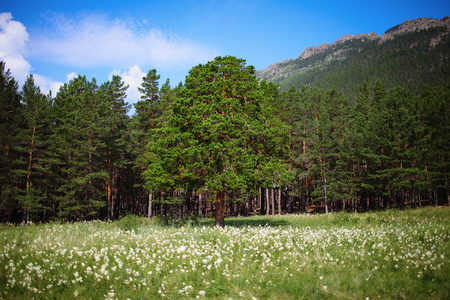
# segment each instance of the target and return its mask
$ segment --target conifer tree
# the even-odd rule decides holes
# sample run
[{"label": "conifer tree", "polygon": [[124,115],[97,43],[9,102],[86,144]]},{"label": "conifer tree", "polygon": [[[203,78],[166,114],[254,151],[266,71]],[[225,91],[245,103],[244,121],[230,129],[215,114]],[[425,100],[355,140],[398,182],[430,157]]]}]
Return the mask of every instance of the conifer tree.
[{"label": "conifer tree", "polygon": [[[371,86],[368,81],[364,81],[358,89],[359,95],[356,99],[356,106],[352,112],[350,124],[350,132],[347,139],[348,143],[349,157],[347,158],[352,160],[353,178],[355,181],[355,193],[352,199],[352,211],[357,212],[356,200],[357,196],[365,199],[369,194],[380,193],[381,184],[379,183],[379,179],[376,175],[377,163],[380,159],[375,152],[377,145],[374,138],[374,126],[378,125],[377,115],[379,112],[370,97],[371,90]],[[379,93],[376,101],[379,102],[383,97],[384,88],[379,81],[378,87]]]},{"label": "conifer tree", "polygon": [[[135,170],[139,177],[135,186],[139,190],[140,194],[145,192],[142,189],[143,182],[141,177],[145,167],[145,150],[153,135],[155,128],[159,127],[159,119],[161,116],[161,112],[159,86],[159,82],[160,76],[155,69],[151,69],[142,79],[141,87],[137,87],[141,94],[141,100],[134,104],[136,111],[131,121],[132,133],[132,138],[134,146],[135,166]],[[152,195],[151,193],[147,195],[148,199],[148,217],[151,218],[152,208]]]},{"label": "conifer tree", "polygon": [[23,216],[23,221],[28,222],[30,218],[30,213],[36,212],[38,208],[49,209],[48,194],[46,187],[49,168],[49,156],[47,150],[50,143],[51,126],[50,111],[51,102],[48,97],[42,94],[39,88],[35,85],[33,76],[29,75],[22,89],[21,96],[23,105],[22,112],[24,123],[18,134],[21,145],[21,155],[19,161],[22,172],[22,189],[21,194],[18,198],[24,207]]},{"label": "conifer tree", "polygon": [[[160,75],[156,73],[156,69],[151,69],[153,70],[149,70],[146,76],[142,78],[143,82],[142,81],[141,87],[138,87],[139,92],[141,92],[141,101],[138,101],[135,105],[136,111],[139,115],[141,119],[140,122],[143,128],[143,132],[149,134],[156,126],[157,118],[159,114],[159,83]],[[148,137],[144,140],[148,141]]]},{"label": "conifer tree", "polygon": [[133,131],[132,135],[135,145],[137,161],[138,166],[142,169],[144,167],[143,162],[144,149],[150,141],[153,132],[157,125],[160,113],[159,100],[159,83],[160,75],[156,73],[156,69],[153,69],[148,72],[146,76],[142,78],[142,85],[137,89],[142,93],[141,100],[134,104],[136,111],[133,117],[132,122]]},{"label": "conifer tree", "polygon": [[442,87],[425,87],[418,99],[419,109],[419,121],[423,129],[423,134],[418,146],[418,149],[422,163],[423,177],[422,186],[427,192],[426,198],[434,199],[434,205],[438,205],[440,197],[443,203],[450,203],[450,192],[448,175],[450,167],[449,159],[450,153],[450,84]]},{"label": "conifer tree", "polygon": [[103,142],[104,144],[103,155],[106,159],[106,168],[108,175],[107,185],[106,189],[107,195],[107,218],[112,219],[116,216],[115,211],[119,194],[119,186],[127,180],[125,171],[131,164],[130,158],[127,152],[131,150],[128,146],[130,141],[130,138],[127,130],[128,126],[129,118],[127,114],[129,106],[125,101],[126,97],[126,91],[128,87],[118,75],[113,75],[112,80],[102,84],[100,88],[102,100],[101,106],[103,110],[101,113],[103,117],[103,121],[101,125],[106,129],[103,135]]},{"label": "conifer tree", "polygon": [[17,202],[18,188],[17,174],[14,174],[18,169],[15,163],[21,153],[16,152],[19,145],[19,140],[17,136],[17,130],[23,126],[21,111],[20,95],[18,91],[18,84],[11,74],[9,69],[6,69],[5,63],[0,60],[0,198],[0,206],[3,211],[4,218],[8,221],[14,221],[15,216],[14,214],[17,209],[21,209],[21,204]]},{"label": "conifer tree", "polygon": [[204,187],[213,192],[215,201],[215,226],[224,226],[225,197],[237,191],[253,187],[253,183],[265,176],[264,168],[270,168],[274,165],[281,170],[287,166],[274,162],[286,152],[288,134],[287,127],[274,117],[270,101],[259,86],[252,66],[245,66],[245,61],[228,55],[227,57],[219,57],[205,65],[199,65],[191,69],[186,79],[185,86],[173,103],[173,111],[170,118],[158,132],[157,139],[151,144],[148,159],[149,167],[145,173],[147,191],[160,190],[168,191],[172,190],[189,191]]},{"label": "conifer tree", "polygon": [[88,81],[85,76],[79,76],[60,88],[55,99],[55,114],[59,116],[55,123],[56,128],[53,139],[55,143],[52,150],[58,163],[57,169],[59,173],[58,182],[57,199],[59,203],[59,216],[69,219],[83,219],[98,215],[101,208],[105,206],[106,186],[108,175],[99,148],[104,148],[103,137],[105,132],[101,125],[103,121],[100,114],[102,99],[99,95],[96,80]]}]

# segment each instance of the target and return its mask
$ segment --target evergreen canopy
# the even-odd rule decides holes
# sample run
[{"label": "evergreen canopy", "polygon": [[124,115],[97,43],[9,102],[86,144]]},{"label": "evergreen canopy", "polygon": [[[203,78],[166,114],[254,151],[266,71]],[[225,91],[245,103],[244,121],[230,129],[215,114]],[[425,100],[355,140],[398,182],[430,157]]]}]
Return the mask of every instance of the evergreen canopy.
[{"label": "evergreen canopy", "polygon": [[230,56],[218,57],[204,65],[199,65],[191,69],[186,79],[185,87],[180,91],[180,96],[174,101],[172,114],[169,119],[157,133],[157,137],[150,147],[149,166],[144,175],[146,179],[146,188],[150,191],[196,190],[204,187],[216,193],[216,225],[223,226],[225,194],[229,194],[242,189],[250,189],[258,182],[266,182],[276,174],[280,177],[286,168],[282,163],[281,157],[288,151],[288,127],[276,118],[272,110],[272,100],[267,91],[259,85],[252,66],[245,66],[245,60]]}]

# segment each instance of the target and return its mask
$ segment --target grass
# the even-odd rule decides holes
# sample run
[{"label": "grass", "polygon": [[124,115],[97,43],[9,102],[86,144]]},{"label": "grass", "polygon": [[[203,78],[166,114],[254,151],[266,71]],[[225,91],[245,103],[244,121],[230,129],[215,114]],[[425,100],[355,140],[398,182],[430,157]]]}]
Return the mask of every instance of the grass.
[{"label": "grass", "polygon": [[230,299],[450,299],[450,269],[448,261],[450,254],[450,208],[425,208],[420,210],[392,211],[360,214],[297,215],[266,217],[234,218],[226,219],[226,228],[214,228],[212,220],[201,220],[198,226],[162,227],[158,223],[132,219],[111,223],[95,222],[64,224],[47,224],[27,226],[0,226],[0,299],[103,299],[153,299],[165,297],[172,299],[202,298]]}]

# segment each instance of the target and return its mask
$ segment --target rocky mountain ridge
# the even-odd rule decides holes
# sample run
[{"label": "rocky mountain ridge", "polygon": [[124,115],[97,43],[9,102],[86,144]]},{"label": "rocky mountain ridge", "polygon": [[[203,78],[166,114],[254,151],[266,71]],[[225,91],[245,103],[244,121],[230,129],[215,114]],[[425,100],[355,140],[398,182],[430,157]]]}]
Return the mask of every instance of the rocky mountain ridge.
[{"label": "rocky mountain ridge", "polygon": [[436,46],[443,38],[449,34],[450,30],[450,17],[447,16],[442,19],[421,18],[410,21],[406,21],[401,24],[388,29],[384,34],[380,36],[375,32],[358,34],[354,35],[346,34],[341,38],[330,44],[326,43],[320,45],[316,47],[311,46],[307,48],[295,59],[289,59],[269,65],[266,69],[256,71],[256,74],[259,78],[271,81],[295,74],[304,72],[316,67],[318,67],[317,62],[312,62],[300,68],[292,68],[292,63],[303,61],[316,55],[326,53],[327,55],[320,62],[325,63],[335,60],[345,59],[351,48],[343,48],[339,46],[350,41],[357,40],[364,42],[378,40],[379,45],[389,40],[393,40],[395,36],[429,29],[435,27],[442,27],[447,29],[439,35],[431,40],[430,47]]},{"label": "rocky mountain ridge", "polygon": [[305,59],[313,55],[321,53],[329,49],[348,41],[356,39],[361,39],[362,41],[369,40],[379,39],[380,37],[377,33],[373,32],[371,33],[366,33],[354,35],[347,34],[342,37],[331,44],[325,43],[320,45],[316,47],[311,46],[305,49],[300,56],[297,57],[297,59]]}]

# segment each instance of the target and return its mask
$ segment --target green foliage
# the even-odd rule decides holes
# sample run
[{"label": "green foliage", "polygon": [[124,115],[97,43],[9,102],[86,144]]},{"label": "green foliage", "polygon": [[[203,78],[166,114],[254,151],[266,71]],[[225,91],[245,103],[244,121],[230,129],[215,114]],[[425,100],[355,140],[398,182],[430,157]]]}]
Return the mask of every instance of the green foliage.
[{"label": "green foliage", "polygon": [[60,161],[57,168],[62,176],[58,176],[57,183],[59,184],[58,193],[55,198],[59,203],[60,212],[58,216],[69,219],[85,219],[84,214],[91,212],[96,214],[100,208],[106,205],[106,201],[98,201],[106,196],[105,189],[99,188],[108,182],[108,173],[104,171],[104,161],[92,158],[99,155],[101,149],[105,149],[105,139],[108,132],[102,129],[103,121],[100,108],[104,99],[95,80],[90,81],[84,76],[79,76],[62,86],[55,99],[54,109],[59,118],[56,124],[57,128],[53,133],[53,140],[57,142],[51,148],[55,160]]},{"label": "green foliage", "polygon": [[5,69],[5,64],[2,60],[0,63],[0,198],[0,204],[8,218],[12,217],[18,205],[16,199],[18,192],[15,184],[17,175],[16,170],[15,160],[19,154],[15,151],[20,143],[16,135],[17,129],[23,127],[23,122],[20,117],[21,106],[20,99],[20,95],[18,91],[18,84],[12,76],[9,69]]},{"label": "green foliage", "polygon": [[[357,89],[363,80],[374,82],[379,79],[386,84],[388,89],[398,86],[409,90],[415,94],[419,94],[425,85],[445,85],[450,77],[449,68],[450,38],[442,33],[448,29],[437,27],[415,32],[396,35],[394,39],[379,43],[378,39],[372,40],[354,39],[343,43],[323,52],[304,59],[300,58],[281,64],[280,69],[286,69],[286,74],[273,82],[279,84],[282,91],[286,91],[292,86],[299,88],[306,85],[318,87],[322,89],[328,89],[334,86],[347,97],[353,98],[357,96]],[[329,56],[341,52],[345,54],[345,59],[326,60]],[[430,46],[435,39],[441,41],[436,45]]]},{"label": "green foliage", "polygon": [[[118,75],[101,85],[80,75],[61,87],[56,96],[42,94],[30,74],[20,93],[17,83],[2,62],[0,68],[0,214],[2,222],[22,223],[57,220],[66,221],[102,219],[115,220],[120,215],[169,215],[151,222],[178,226],[196,224],[198,220],[183,220],[182,215],[209,215],[230,217],[234,214],[263,214],[269,212],[270,197],[253,198],[261,191],[276,190],[278,211],[363,211],[450,204],[448,179],[450,139],[450,84],[441,80],[448,78],[446,70],[441,70],[442,79],[429,81],[438,86],[392,86],[396,79],[387,68],[378,73],[381,80],[360,82],[365,76],[352,73],[350,82],[343,81],[326,89],[313,86],[291,87],[282,93],[275,83],[257,80],[252,66],[246,66],[245,60],[227,56],[192,68],[185,83],[172,88],[168,79],[159,89],[159,74],[151,69],[141,84],[142,100],[135,105],[136,113],[130,119],[126,100],[127,87]],[[415,81],[404,77],[404,72],[415,74],[410,68],[417,62],[412,56],[432,55],[434,50],[424,46],[442,29],[432,29],[427,34],[423,32],[397,38],[380,45],[354,40],[342,44],[339,49],[351,53],[355,47],[361,51],[341,62],[343,67],[350,61],[358,71],[357,57],[380,59],[388,57],[400,79],[406,83]],[[323,66],[317,59],[325,59],[327,52],[307,60],[317,67],[314,74],[333,70],[335,61]],[[430,60],[434,62],[432,73],[449,60],[444,54],[441,61],[429,58],[419,62],[426,66]],[[446,54],[447,38],[434,47]],[[356,218],[343,215],[335,224]],[[249,220],[249,224],[262,224],[262,220]],[[346,92],[347,87],[352,87],[355,97]],[[372,216],[361,222],[372,223]],[[408,61],[404,68],[396,63]],[[306,61],[294,62],[300,65]]]},{"label": "green foliage", "polygon": [[125,231],[133,231],[137,233],[142,227],[150,225],[150,221],[146,218],[131,214],[129,214],[127,215],[116,222],[117,227]]},{"label": "green foliage", "polygon": [[[231,57],[219,58],[205,66],[200,65],[192,69],[186,80],[186,86],[173,104],[173,113],[170,119],[159,132],[158,138],[149,150],[156,154],[155,161],[150,160],[150,169],[146,172],[148,189],[152,190],[203,185],[206,184],[210,190],[233,190],[246,187],[248,181],[251,181],[249,170],[255,167],[257,162],[277,150],[272,148],[276,141],[267,140],[273,138],[276,128],[267,123],[274,117],[262,118],[270,112],[270,108],[260,95],[252,67],[244,67],[244,61]],[[259,120],[265,118],[265,123]]]},{"label": "green foliage", "polygon": [[216,192],[219,200],[225,192],[230,193],[252,187],[254,183],[266,181],[277,173],[281,174],[286,168],[279,159],[286,153],[287,138],[287,127],[274,116],[271,105],[273,99],[268,96],[269,92],[259,86],[252,66],[245,66],[245,60],[229,56],[219,57],[205,65],[199,65],[190,70],[185,85],[172,105],[173,111],[168,121],[157,131],[148,152],[148,168],[144,174],[146,178],[146,187],[148,191],[194,190],[204,187]]},{"label": "green foliage", "polygon": [[152,218],[152,222],[160,226],[166,227],[168,227],[166,226],[179,228],[180,227],[197,227],[201,224],[202,216],[186,216],[183,218],[176,218],[168,216],[160,216]]},{"label": "green foliage", "polygon": [[[280,98],[280,106],[281,114],[285,114],[285,119],[290,123],[292,140],[291,145],[291,162],[296,174],[297,183],[301,184],[302,180],[315,180],[316,188],[309,193],[315,200],[336,201],[348,197],[351,182],[345,172],[346,165],[344,159],[344,145],[346,126],[350,109],[349,102],[342,94],[337,93],[335,89],[325,91],[314,88],[305,88],[299,91],[292,87],[288,92],[282,94]],[[293,188],[300,192],[305,192],[301,187],[297,186]]]}]

